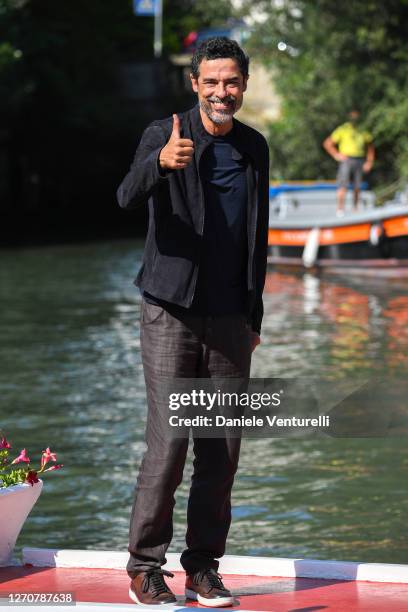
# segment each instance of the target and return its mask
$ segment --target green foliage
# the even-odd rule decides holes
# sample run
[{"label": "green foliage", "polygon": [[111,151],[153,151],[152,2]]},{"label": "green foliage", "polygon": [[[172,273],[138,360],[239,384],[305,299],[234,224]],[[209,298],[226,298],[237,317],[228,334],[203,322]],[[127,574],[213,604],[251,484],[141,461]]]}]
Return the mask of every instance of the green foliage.
[{"label": "green foliage", "polygon": [[16,61],[19,56],[18,50],[14,49],[9,42],[0,43],[0,74],[5,71],[8,67]]},{"label": "green foliage", "polygon": [[234,9],[230,0],[164,0],[163,7],[163,45],[166,52],[176,53],[182,51],[182,41],[189,32],[200,30],[211,27],[215,27],[224,26],[226,22],[234,13]]},{"label": "green foliage", "polygon": [[9,471],[7,474],[5,472],[4,474],[0,473],[0,487],[8,487],[17,484],[24,484],[26,477],[26,470],[21,468],[17,468]]},{"label": "green foliage", "polygon": [[364,127],[373,133],[378,154],[374,175],[376,182],[392,181],[399,176],[408,177],[408,140],[406,127],[408,123],[408,81],[407,77],[408,41],[406,30],[408,11],[408,0],[339,2],[335,0],[286,0],[282,3],[272,3],[260,0],[244,4],[243,12],[265,13],[266,21],[255,26],[249,47],[250,52],[264,62],[275,75],[274,83],[282,99],[282,117],[270,129],[272,172],[276,178],[297,179],[334,177],[335,164],[322,150],[321,143],[336,125],[345,121],[347,111],[355,106],[361,109]]},{"label": "green foliage", "polygon": [[[136,101],[123,94],[122,66],[153,61],[153,18],[133,15],[132,0],[96,0],[60,2],[53,0],[0,0],[0,177],[0,197],[3,207],[17,217],[25,211],[44,210],[56,215],[74,215],[75,206],[87,215],[93,206],[98,220],[104,211],[116,210],[114,193],[139,133],[152,118],[162,116],[182,102],[186,104],[186,94],[181,87],[179,97],[166,85],[166,66],[157,71],[157,99]],[[163,57],[182,51],[182,39],[192,30],[219,24],[229,15],[230,3],[211,0],[163,0]],[[160,88],[167,94],[158,99]]]}]

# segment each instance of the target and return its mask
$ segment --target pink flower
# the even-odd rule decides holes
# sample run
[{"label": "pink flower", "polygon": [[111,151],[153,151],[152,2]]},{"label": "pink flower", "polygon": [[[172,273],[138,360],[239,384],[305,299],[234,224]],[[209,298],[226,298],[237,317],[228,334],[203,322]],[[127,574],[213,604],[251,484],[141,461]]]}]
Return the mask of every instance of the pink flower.
[{"label": "pink flower", "polygon": [[41,464],[41,468],[43,468],[50,460],[55,461],[56,461],[56,453],[52,453],[49,447],[47,447],[46,451],[42,451]]},{"label": "pink flower", "polygon": [[55,470],[59,469],[63,467],[63,464],[58,464],[54,465],[42,471],[45,471],[43,472]]},{"label": "pink flower", "polygon": [[30,463],[30,460],[26,453],[26,449],[25,448],[20,451],[20,455],[11,462],[11,464],[15,464],[21,462]]},{"label": "pink flower", "polygon": [[0,449],[10,449],[11,447],[10,443],[9,443],[5,437],[2,437],[0,440]]},{"label": "pink flower", "polygon": [[31,470],[27,473],[25,482],[31,484],[32,487],[34,485],[32,484],[39,482],[39,480],[37,476],[37,472],[35,470]]}]

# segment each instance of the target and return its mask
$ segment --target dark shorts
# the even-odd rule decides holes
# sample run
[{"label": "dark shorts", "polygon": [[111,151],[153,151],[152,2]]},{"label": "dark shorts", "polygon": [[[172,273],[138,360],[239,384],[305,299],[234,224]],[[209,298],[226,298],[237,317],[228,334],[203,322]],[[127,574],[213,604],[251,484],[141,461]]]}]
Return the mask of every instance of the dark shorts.
[{"label": "dark shorts", "polygon": [[347,188],[351,182],[355,189],[360,189],[362,181],[363,171],[364,158],[354,158],[350,157],[339,164],[337,175],[337,183],[338,187]]}]

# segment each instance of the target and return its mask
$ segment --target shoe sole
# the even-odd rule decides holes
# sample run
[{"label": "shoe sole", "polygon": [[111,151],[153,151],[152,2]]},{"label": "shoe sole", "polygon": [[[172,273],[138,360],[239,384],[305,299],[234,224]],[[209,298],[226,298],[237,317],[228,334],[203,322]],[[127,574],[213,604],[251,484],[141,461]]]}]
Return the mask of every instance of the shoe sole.
[{"label": "shoe sole", "polygon": [[128,594],[131,600],[135,603],[146,608],[151,608],[152,606],[153,605],[160,606],[164,608],[167,606],[173,606],[178,603],[176,599],[174,602],[162,603],[158,602],[153,604],[147,604],[140,601],[134,591],[130,588],[129,589]]},{"label": "shoe sole", "polygon": [[224,607],[233,605],[234,601],[234,597],[219,597],[211,599],[210,598],[206,598],[195,592],[189,589],[185,589],[185,594],[186,598],[194,600],[204,606],[211,607]]}]

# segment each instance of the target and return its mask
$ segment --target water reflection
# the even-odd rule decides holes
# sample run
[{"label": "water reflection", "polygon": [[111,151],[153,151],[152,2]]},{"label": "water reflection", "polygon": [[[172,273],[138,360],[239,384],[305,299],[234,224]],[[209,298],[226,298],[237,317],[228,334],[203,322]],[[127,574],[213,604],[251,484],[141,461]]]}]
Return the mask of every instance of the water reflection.
[{"label": "water reflection", "polygon": [[[310,274],[297,275],[269,272],[266,279],[265,296],[265,318],[268,346],[273,344],[271,333],[275,334],[275,343],[282,345],[291,353],[282,363],[282,373],[287,372],[286,365],[290,367],[290,376],[297,376],[316,371],[317,364],[319,374],[339,377],[354,376],[377,372],[382,375],[398,374],[406,375],[408,363],[408,298],[406,294],[408,286],[399,285],[395,288],[385,280],[365,286],[363,282],[358,289],[333,279],[321,279]],[[311,350],[317,352],[318,362],[300,358],[300,354]],[[277,376],[280,372],[279,363],[272,365],[273,374]],[[281,358],[282,351],[276,348]]]},{"label": "water reflection", "polygon": [[[142,246],[131,241],[112,242],[4,251],[2,257],[0,296],[2,307],[0,318],[1,392],[0,423],[18,448],[25,446],[33,456],[48,445],[57,449],[65,468],[47,480],[44,491],[24,529],[18,545],[126,549],[129,514],[137,468],[144,451],[145,391],[139,348],[139,294],[132,284],[141,261]],[[406,530],[408,454],[405,439],[275,439],[245,440],[233,494],[234,516],[228,547],[228,553],[351,559],[408,563],[408,539]],[[384,377],[405,374],[408,357],[408,287],[384,281],[357,284],[353,281],[271,272],[267,274],[262,345],[254,353],[252,372],[253,377],[326,375],[344,379],[377,375]],[[175,509],[175,535],[171,550],[179,551],[184,547],[185,517],[192,461],[188,462]]]}]

